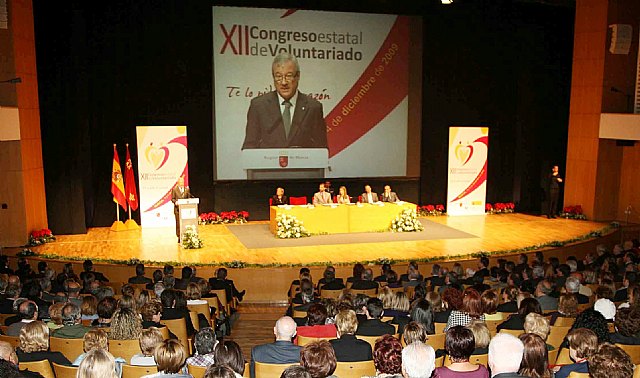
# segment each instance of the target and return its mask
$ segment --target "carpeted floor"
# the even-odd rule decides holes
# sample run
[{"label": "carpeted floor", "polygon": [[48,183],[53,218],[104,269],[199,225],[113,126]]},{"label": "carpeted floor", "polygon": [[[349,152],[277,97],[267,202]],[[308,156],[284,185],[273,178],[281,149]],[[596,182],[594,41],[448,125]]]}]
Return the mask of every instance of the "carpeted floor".
[{"label": "carpeted floor", "polygon": [[452,239],[477,238],[477,236],[437,223],[422,218],[420,220],[424,227],[424,231],[419,232],[401,233],[384,232],[376,233],[361,233],[320,235],[297,239],[278,239],[269,231],[269,224],[260,224],[228,225],[228,228],[246,248],[253,249],[283,247],[291,247],[324,245],[391,242],[429,240]]}]

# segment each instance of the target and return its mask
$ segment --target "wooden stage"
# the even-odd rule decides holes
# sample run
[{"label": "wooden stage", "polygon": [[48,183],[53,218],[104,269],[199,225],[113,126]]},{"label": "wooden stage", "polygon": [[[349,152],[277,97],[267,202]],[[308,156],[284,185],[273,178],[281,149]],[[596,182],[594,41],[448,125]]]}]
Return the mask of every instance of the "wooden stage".
[{"label": "wooden stage", "polygon": [[113,232],[108,228],[91,228],[86,235],[59,235],[56,242],[35,248],[39,254],[56,255],[63,259],[90,258],[103,261],[136,259],[158,263],[171,262],[178,264],[217,264],[234,261],[241,261],[247,264],[272,265],[303,265],[315,262],[350,263],[357,261],[374,261],[382,257],[402,261],[440,256],[453,258],[481,251],[501,251],[538,245],[554,241],[564,241],[603,229],[607,224],[595,222],[560,219],[547,219],[543,217],[515,213],[478,216],[458,217],[440,216],[427,219],[470,234],[477,237],[458,239],[406,241],[398,242],[368,243],[248,249],[230,232],[226,225],[213,225],[199,226],[200,235],[205,244],[204,248],[196,250],[185,250],[178,245],[173,228],[155,229],[144,229],[136,231]]},{"label": "wooden stage", "polygon": [[[56,242],[32,248],[39,255],[27,258],[33,268],[41,260],[47,260],[50,266],[60,271],[65,260],[74,260],[73,265],[76,272],[82,271],[81,263],[84,258],[91,258],[96,262],[95,269],[103,273],[113,282],[124,282],[135,273],[134,265],[122,263],[131,259],[147,260],[147,277],[151,276],[152,270],[163,266],[165,262],[175,265],[177,276],[181,266],[191,263],[205,265],[197,267],[197,276],[211,278],[220,263],[242,261],[247,265],[242,268],[229,268],[229,275],[240,289],[247,289],[244,303],[287,304],[287,291],[292,280],[297,278],[299,266],[314,262],[323,264],[310,267],[314,281],[322,277],[323,265],[336,265],[336,276],[345,278],[351,275],[352,263],[356,261],[375,261],[382,257],[396,260],[392,268],[399,274],[406,272],[408,260],[422,260],[441,256],[445,260],[439,263],[450,268],[454,261],[460,261],[463,267],[476,268],[476,259],[459,257],[480,251],[495,252],[535,246],[555,241],[567,241],[608,227],[606,223],[547,218],[516,213],[508,214],[462,217],[427,217],[430,220],[473,235],[468,238],[456,239],[347,244],[278,248],[246,248],[225,225],[209,225],[200,227],[200,235],[205,242],[205,248],[198,250],[183,250],[177,243],[173,228],[118,232],[112,232],[107,228],[93,228],[85,235],[59,235]],[[574,255],[580,258],[588,252],[593,252],[597,244],[604,243],[611,247],[620,241],[620,232],[612,230],[601,237],[557,247],[542,248],[545,258],[556,255],[563,260],[565,256]],[[429,274],[432,263],[419,263],[422,274]],[[499,256],[515,261],[517,252],[509,256]],[[10,255],[15,255],[20,249],[5,250]],[[379,266],[371,264],[375,274],[379,274]],[[250,222],[249,224],[265,224],[268,222]],[[15,258],[11,257],[11,266],[15,266]],[[495,265],[497,256],[490,258]]]}]

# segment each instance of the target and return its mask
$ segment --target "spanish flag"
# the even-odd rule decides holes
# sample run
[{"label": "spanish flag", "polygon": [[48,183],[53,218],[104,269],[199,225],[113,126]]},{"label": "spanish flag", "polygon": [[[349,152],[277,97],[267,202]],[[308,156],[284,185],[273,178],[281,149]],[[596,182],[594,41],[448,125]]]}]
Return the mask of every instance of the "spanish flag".
[{"label": "spanish flag", "polygon": [[112,178],[111,191],[113,195],[113,201],[123,207],[126,212],[127,208],[127,202],[126,200],[122,173],[120,164],[119,159],[116,148],[116,144],[113,144],[114,152],[112,174]]}]

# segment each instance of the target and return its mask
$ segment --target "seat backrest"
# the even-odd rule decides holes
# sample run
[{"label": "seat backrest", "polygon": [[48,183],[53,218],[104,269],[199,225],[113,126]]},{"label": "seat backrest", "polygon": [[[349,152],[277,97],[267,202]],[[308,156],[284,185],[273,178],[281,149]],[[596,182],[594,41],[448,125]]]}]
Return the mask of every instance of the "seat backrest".
[{"label": "seat backrest", "polygon": [[212,293],[216,294],[221,306],[226,309],[227,313],[228,313],[230,308],[229,307],[228,303],[225,289],[217,289],[215,290],[211,290],[211,294]]},{"label": "seat backrest", "polygon": [[279,377],[286,368],[290,366],[299,365],[299,363],[283,364],[278,364],[260,363],[262,362],[254,362],[255,366],[255,378],[266,378]]},{"label": "seat backrest", "polygon": [[548,364],[551,365],[555,365],[556,363],[559,352],[559,350],[558,348],[554,348],[553,350],[548,351]]},{"label": "seat backrest", "polygon": [[321,290],[320,294],[321,298],[327,298],[338,299],[343,292],[343,290]]},{"label": "seat backrest", "polygon": [[206,371],[207,367],[195,366],[191,365],[187,365],[189,374],[190,374],[195,378],[203,378]]},{"label": "seat backrest", "polygon": [[219,313],[221,307],[219,299],[216,297],[211,297],[207,298],[202,298],[207,301],[209,306],[216,309],[216,316],[219,315],[220,311]]},{"label": "seat backrest", "polygon": [[297,345],[299,346],[303,346],[308,344],[314,342],[321,340],[331,340],[336,338],[334,337],[309,337],[301,335],[297,335]]},{"label": "seat backrest", "polygon": [[444,329],[445,329],[447,324],[445,323],[434,323],[435,334],[439,334],[444,333]]},{"label": "seat backrest", "polygon": [[550,360],[552,359],[548,359],[550,364],[560,365],[564,365],[573,364],[573,362],[570,358],[569,348],[562,348],[558,353],[555,363]]},{"label": "seat backrest", "polygon": [[431,335],[427,335],[427,340],[426,344],[432,346],[434,350],[443,349],[444,349],[445,344],[445,340],[446,334],[444,333],[438,333]]},{"label": "seat backrest", "polygon": [[189,311],[189,315],[193,326],[194,326],[195,330],[198,331],[200,330],[200,324],[199,320],[198,313],[193,311]]},{"label": "seat backrest", "polygon": [[635,365],[633,376],[633,378],[640,378],[640,365]]},{"label": "seat backrest", "polygon": [[245,362],[244,369],[243,378],[250,378],[250,367],[248,362]]},{"label": "seat backrest", "polygon": [[15,348],[21,347],[20,346],[20,341],[19,337],[9,336],[4,335],[0,335],[0,341],[4,341],[9,343]]},{"label": "seat backrest", "polygon": [[620,344],[616,343],[615,345],[619,347],[625,351],[631,358],[632,363],[635,365],[640,364],[640,345],[628,345]]},{"label": "seat backrest", "polygon": [[435,359],[435,364],[434,364],[436,368],[438,367],[442,367],[444,362],[444,356],[441,356]]},{"label": "seat backrest", "polygon": [[359,294],[363,294],[369,297],[372,297],[376,295],[377,293],[377,288],[373,288],[371,289],[350,289],[351,291],[352,296],[354,296],[354,297]]},{"label": "seat backrest", "polygon": [[488,354],[481,354],[479,355],[474,355],[470,356],[469,362],[478,365],[483,365],[488,368]]},{"label": "seat backrest", "polygon": [[296,318],[305,318],[307,315],[307,311],[295,310],[294,308],[293,313],[293,317]]},{"label": "seat backrest", "polygon": [[563,341],[569,331],[571,327],[567,326],[551,326],[550,329],[549,335],[547,338],[547,343],[555,348],[560,348]]},{"label": "seat backrest", "polygon": [[364,376],[374,376],[376,372],[375,366],[373,360],[368,361],[352,362],[337,362],[335,371],[333,375],[342,378],[360,378]]},{"label": "seat backrest", "polygon": [[60,352],[71,361],[74,361],[80,354],[84,353],[83,344],[83,339],[67,339],[52,337],[50,337],[49,344],[51,351],[56,351]]},{"label": "seat backrest", "polygon": [[126,364],[122,366],[122,378],[138,378],[143,376],[157,373],[157,366],[134,366]]},{"label": "seat backrest", "polygon": [[141,353],[140,344],[138,339],[132,340],[108,340],[109,348],[109,352],[115,357],[120,357],[124,359],[128,362],[130,362],[133,355]]},{"label": "seat backrest", "polygon": [[305,196],[302,196],[298,197],[289,197],[289,201],[291,205],[306,205],[307,203],[307,197]]},{"label": "seat backrest", "polygon": [[590,374],[588,373],[581,373],[573,371],[568,375],[568,378],[589,378],[590,376]]},{"label": "seat backrest", "polygon": [[208,323],[211,324],[211,311],[208,303],[203,303],[205,304],[197,304],[189,305],[187,306],[189,310],[194,312],[197,314],[203,314],[207,320]]},{"label": "seat backrest", "polygon": [[554,326],[566,326],[571,327],[575,321],[575,318],[565,317],[557,317],[555,321]]},{"label": "seat backrest", "polygon": [[521,329],[519,330],[505,329],[501,329],[500,332],[501,333],[511,334],[512,335],[516,337],[517,337],[525,332]]},{"label": "seat backrest", "polygon": [[45,378],[55,378],[54,373],[48,360],[41,360],[43,361],[27,362],[20,362],[19,366],[21,370],[28,370],[32,372],[36,372],[40,374]]},{"label": "seat backrest", "polygon": [[56,378],[76,378],[78,367],[74,366],[69,366],[59,365],[55,363],[51,363],[53,364],[53,368],[55,375]]},{"label": "seat backrest", "polygon": [[505,320],[499,319],[501,320],[485,320],[485,323],[490,333],[491,337],[495,336],[495,335],[497,332],[497,326]]},{"label": "seat backrest", "polygon": [[188,340],[188,335],[186,325],[184,318],[176,319],[169,320],[161,319],[160,323],[165,325],[175,335],[185,348],[188,348],[189,343]]}]

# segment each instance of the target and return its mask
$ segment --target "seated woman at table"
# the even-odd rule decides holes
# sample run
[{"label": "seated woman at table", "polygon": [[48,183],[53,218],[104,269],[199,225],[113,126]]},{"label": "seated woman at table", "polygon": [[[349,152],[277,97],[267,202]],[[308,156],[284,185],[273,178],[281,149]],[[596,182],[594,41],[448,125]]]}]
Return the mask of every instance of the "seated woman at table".
[{"label": "seated woman at table", "polygon": [[345,186],[341,186],[339,189],[339,193],[337,197],[337,203],[340,204],[349,204],[350,202],[350,198],[347,192],[347,190]]},{"label": "seated woman at table", "polygon": [[271,205],[275,206],[280,205],[287,205],[288,203],[288,198],[284,193],[284,189],[280,187],[278,187],[276,191],[276,195],[272,196],[271,199]]}]

